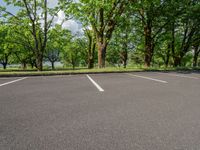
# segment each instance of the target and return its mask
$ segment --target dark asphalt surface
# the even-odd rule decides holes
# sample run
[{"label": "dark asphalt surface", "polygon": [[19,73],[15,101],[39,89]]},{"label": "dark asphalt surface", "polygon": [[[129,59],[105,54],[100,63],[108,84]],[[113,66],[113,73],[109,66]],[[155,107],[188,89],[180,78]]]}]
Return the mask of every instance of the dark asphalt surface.
[{"label": "dark asphalt surface", "polygon": [[11,79],[7,78],[0,78],[0,84],[1,84],[14,80],[18,79],[16,78],[9,78]]},{"label": "dark asphalt surface", "polygon": [[[200,150],[200,74],[196,73],[187,74],[173,73],[174,74],[192,77],[196,77],[197,79],[188,78],[184,77],[172,76],[167,73],[145,72],[131,74],[167,81],[169,83],[162,83],[125,74],[106,74],[90,75],[106,92],[99,92],[97,88],[89,81],[86,75],[66,76],[38,77],[28,78],[18,82],[0,87],[0,150]],[[17,78],[0,79],[0,85],[16,79]]]}]

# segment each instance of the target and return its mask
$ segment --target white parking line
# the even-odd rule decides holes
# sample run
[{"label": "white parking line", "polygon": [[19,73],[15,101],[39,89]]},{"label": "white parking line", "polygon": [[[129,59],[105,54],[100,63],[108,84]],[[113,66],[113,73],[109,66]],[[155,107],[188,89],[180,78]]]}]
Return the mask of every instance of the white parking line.
[{"label": "white parking line", "polygon": [[25,78],[22,78],[8,82],[1,84],[0,83],[0,87],[10,84],[23,80],[28,78],[27,77],[23,77]]},{"label": "white parking line", "polygon": [[88,79],[93,83],[100,92],[104,92],[104,89],[99,86],[89,75],[87,75]]},{"label": "white parking line", "polygon": [[166,74],[170,76],[180,77],[184,78],[195,79],[200,79],[200,78],[188,76],[183,75],[179,75],[170,73],[159,73],[162,74]]},{"label": "white parking line", "polygon": [[154,81],[164,83],[169,83],[167,81],[156,79],[144,76],[135,75],[133,74],[127,73],[127,75],[131,76],[145,79]]}]

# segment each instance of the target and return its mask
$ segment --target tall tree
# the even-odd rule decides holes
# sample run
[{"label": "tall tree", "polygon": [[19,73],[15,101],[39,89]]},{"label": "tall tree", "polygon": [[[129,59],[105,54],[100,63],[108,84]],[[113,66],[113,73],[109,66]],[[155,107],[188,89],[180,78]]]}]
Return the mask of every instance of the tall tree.
[{"label": "tall tree", "polygon": [[178,0],[176,1],[169,1],[166,10],[166,17],[167,17],[169,21],[168,20],[169,23],[166,29],[166,34],[170,33],[171,35],[169,44],[169,48],[171,48],[171,51],[175,67],[180,66],[182,65],[182,61],[183,59],[190,50],[191,52],[191,48],[194,38],[194,36],[198,34],[199,30],[199,20],[200,20],[198,11],[200,10],[200,6],[198,1],[194,0],[195,1],[187,0],[182,1]]},{"label": "tall tree", "polygon": [[65,45],[65,47],[63,47],[63,50],[61,55],[62,59],[65,64],[69,64],[71,65],[73,70],[75,69],[75,67],[79,66],[81,62],[82,57],[81,56],[81,52],[83,49],[80,44],[79,39],[72,39],[70,43],[70,44]]},{"label": "tall tree", "polygon": [[194,39],[192,45],[194,51],[193,58],[193,67],[197,67],[198,63],[198,59],[200,52],[200,31],[199,29],[197,33],[196,31],[196,36],[195,34]]},{"label": "tall tree", "polygon": [[61,25],[56,25],[55,28],[52,28],[49,33],[49,37],[47,43],[47,47],[45,53],[45,58],[49,61],[50,61],[52,68],[53,71],[55,68],[55,62],[60,60],[60,54],[62,50],[64,45],[70,41],[71,35],[69,31],[62,28]]},{"label": "tall tree", "polygon": [[4,25],[1,24],[0,29],[0,64],[2,64],[4,69],[6,69],[9,62],[9,59],[11,55],[12,54],[14,49],[14,45],[11,43],[9,43],[7,39],[11,38],[9,36],[9,34],[10,30],[8,26]]},{"label": "tall tree", "polygon": [[124,1],[118,0],[109,1],[103,0],[79,0],[81,1],[72,3],[71,8],[70,10],[75,17],[80,20],[88,23],[84,23],[89,26],[90,26],[93,30],[96,37],[98,52],[98,67],[101,68],[105,67],[106,53],[106,49],[111,39],[113,31],[114,31],[116,27],[119,22],[119,19],[126,10],[128,6],[129,2],[131,2],[131,0],[122,0]]},{"label": "tall tree", "polygon": [[9,6],[11,4],[17,7],[18,7],[19,10],[17,14],[13,14],[9,12],[5,9],[6,8],[0,10],[3,14],[7,14],[7,17],[11,16],[15,19],[12,23],[18,26],[24,26],[25,29],[29,31],[33,40],[32,49],[33,49],[36,60],[36,66],[38,70],[38,71],[42,71],[43,67],[43,63],[44,53],[47,45],[48,35],[49,29],[52,27],[55,16],[56,16],[60,9],[57,7],[52,8],[48,7],[48,0],[23,0],[19,1],[13,0],[5,0]]},{"label": "tall tree", "polygon": [[148,1],[144,0],[139,0],[141,1],[138,1],[137,9],[136,18],[140,20],[143,30],[142,36],[143,34],[144,38],[144,59],[145,65],[146,67],[150,67],[154,53],[154,48],[155,50],[156,43],[159,38],[161,33],[162,33],[164,27],[168,24],[168,20],[166,21],[163,13],[165,12],[165,6],[167,5],[167,1],[153,0]]}]

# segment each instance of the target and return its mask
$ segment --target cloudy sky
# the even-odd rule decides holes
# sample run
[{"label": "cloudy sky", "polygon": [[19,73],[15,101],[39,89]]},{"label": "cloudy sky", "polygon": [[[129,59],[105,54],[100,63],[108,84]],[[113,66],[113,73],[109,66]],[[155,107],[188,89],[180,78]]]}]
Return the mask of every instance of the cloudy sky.
[{"label": "cloudy sky", "polygon": [[[81,25],[76,22],[77,21],[72,20],[68,20],[63,23],[63,28],[65,28],[71,30],[73,34],[76,34],[77,32],[81,32]],[[54,22],[56,24],[61,24],[65,18],[65,15],[63,11],[61,11],[59,12],[57,17],[55,17]],[[7,7],[7,9],[9,12],[16,13],[18,9],[19,8],[17,8],[13,6],[6,6],[7,5],[2,1],[4,0],[0,0],[0,4],[1,6],[5,6]],[[56,6],[58,1],[56,0],[48,0],[49,7],[53,7]],[[79,0],[74,0],[77,1]]]}]

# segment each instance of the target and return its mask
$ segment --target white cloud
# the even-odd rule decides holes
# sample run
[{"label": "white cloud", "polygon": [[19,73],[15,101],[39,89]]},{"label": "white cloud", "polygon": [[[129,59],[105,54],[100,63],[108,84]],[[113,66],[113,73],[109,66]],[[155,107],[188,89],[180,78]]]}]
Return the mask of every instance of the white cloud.
[{"label": "white cloud", "polygon": [[55,17],[54,22],[54,24],[59,24],[61,25],[62,23],[62,27],[69,30],[74,34],[76,34],[76,33],[81,31],[82,26],[76,22],[77,21],[70,19],[71,20],[66,20],[65,22],[65,13],[63,11],[59,11],[57,15],[57,17]]},{"label": "white cloud", "polygon": [[65,13],[63,11],[59,11],[57,15],[58,15],[56,19],[57,19],[56,22],[57,24],[61,24],[65,19]]},{"label": "white cloud", "polygon": [[[77,21],[70,19],[72,20],[66,20],[65,22],[66,17],[65,19],[65,13],[63,11],[59,11],[57,15],[59,16],[55,17],[54,22],[54,24],[62,24],[62,27],[66,29],[68,29],[74,34],[76,34],[78,32],[82,32],[82,26],[81,24],[76,22]],[[58,0],[48,0],[48,3],[49,7],[53,8],[54,7],[58,5]],[[77,3],[78,2],[80,1],[78,0],[72,0]]]},{"label": "white cloud", "polygon": [[77,23],[73,20],[68,20],[64,22],[62,27],[70,30],[70,32],[71,30],[73,34],[74,32],[74,34],[79,31],[79,28]]},{"label": "white cloud", "polygon": [[58,0],[48,0],[48,5],[51,9],[52,8],[58,5]]}]

